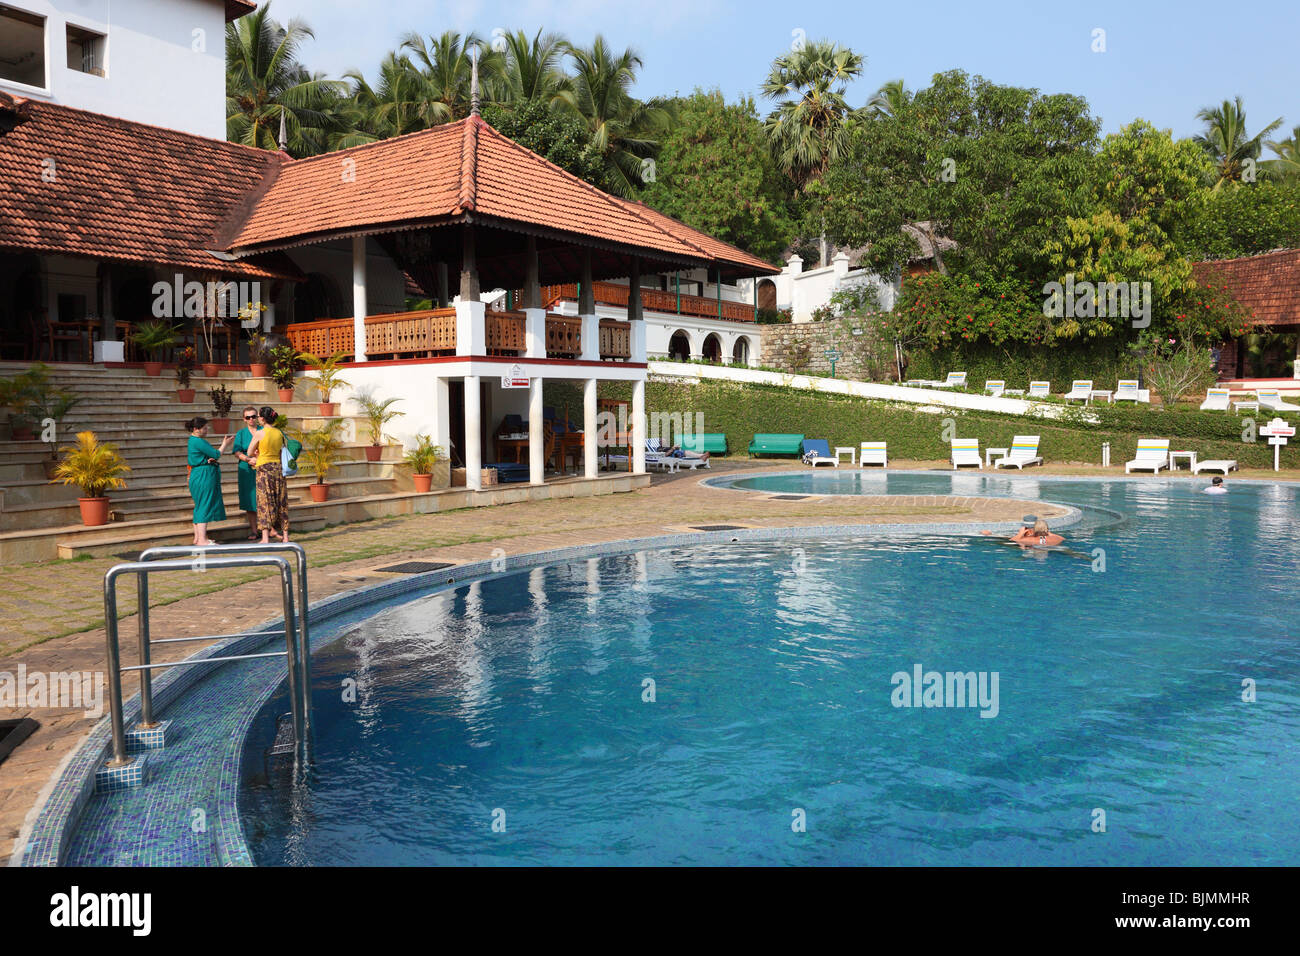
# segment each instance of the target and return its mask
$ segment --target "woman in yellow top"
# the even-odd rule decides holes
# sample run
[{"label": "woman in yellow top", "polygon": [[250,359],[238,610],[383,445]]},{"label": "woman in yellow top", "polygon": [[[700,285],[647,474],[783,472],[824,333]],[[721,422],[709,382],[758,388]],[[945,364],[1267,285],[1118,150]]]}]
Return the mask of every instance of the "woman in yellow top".
[{"label": "woman in yellow top", "polygon": [[277,415],[272,407],[264,406],[259,409],[260,427],[252,433],[246,454],[255,461],[257,526],[262,533],[262,544],[268,544],[271,535],[282,541],[289,542],[288,491],[281,463],[281,451],[284,445],[283,433],[273,425]]}]

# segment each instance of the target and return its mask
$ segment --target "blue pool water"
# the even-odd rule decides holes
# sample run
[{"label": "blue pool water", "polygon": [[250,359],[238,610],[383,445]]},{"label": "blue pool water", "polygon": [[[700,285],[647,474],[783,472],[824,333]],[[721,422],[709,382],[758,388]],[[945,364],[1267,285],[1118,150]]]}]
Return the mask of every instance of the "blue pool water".
[{"label": "blue pool water", "polygon": [[[766,490],[810,490],[788,481],[871,485],[865,491],[986,493],[1067,502],[1085,509],[1085,521],[1065,533],[1076,553],[1031,553],[983,539],[933,537],[891,542],[818,541],[701,547],[579,561],[495,578],[391,608],[356,626],[315,658],[317,764],[305,785],[293,786],[262,758],[271,736],[270,712],[258,719],[245,751],[241,814],[254,859],[261,864],[928,864],[1239,865],[1300,863],[1300,652],[1296,640],[1297,498],[1292,487],[1233,482],[1229,496],[1206,496],[1186,481],[1047,481],[940,475],[868,476],[847,472],[792,475]],[[998,715],[983,719],[978,708],[892,706],[893,674],[923,670],[998,673]],[[1256,681],[1258,700],[1242,701],[1244,679]],[[356,681],[356,702],[344,701],[346,681]]]}]

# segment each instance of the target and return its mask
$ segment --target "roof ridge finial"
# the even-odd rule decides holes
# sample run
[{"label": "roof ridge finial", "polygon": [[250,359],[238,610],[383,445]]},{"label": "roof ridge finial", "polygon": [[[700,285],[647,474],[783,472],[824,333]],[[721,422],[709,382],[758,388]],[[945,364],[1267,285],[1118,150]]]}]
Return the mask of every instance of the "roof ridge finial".
[{"label": "roof ridge finial", "polygon": [[470,95],[471,103],[470,116],[480,117],[480,98],[478,64],[479,56],[479,47],[475,45],[470,49],[471,69],[471,88]]},{"label": "roof ridge finial", "polygon": [[281,151],[287,151],[288,142],[287,138],[285,109],[282,105],[280,112],[280,122],[278,138],[278,146]]}]

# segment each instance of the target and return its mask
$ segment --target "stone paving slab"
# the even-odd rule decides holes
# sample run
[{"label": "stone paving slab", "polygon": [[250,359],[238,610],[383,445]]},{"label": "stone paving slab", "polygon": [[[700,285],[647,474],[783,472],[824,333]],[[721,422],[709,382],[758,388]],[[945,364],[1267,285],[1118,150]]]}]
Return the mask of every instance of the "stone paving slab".
[{"label": "stone paving slab", "polygon": [[[312,599],[392,578],[378,568],[410,560],[462,563],[490,559],[495,549],[514,554],[672,533],[690,525],[731,523],[757,527],[844,524],[1011,521],[1031,510],[1048,517],[1064,511],[1025,500],[941,496],[824,496],[792,501],[704,486],[702,480],[738,470],[804,470],[795,463],[766,460],[715,463],[713,469],[655,477],[649,487],[615,495],[525,502],[458,511],[380,519],[322,530],[297,538],[308,550]],[[91,672],[102,690],[104,655],[102,575],[118,558],[41,563],[0,569],[0,673],[16,674],[21,664],[30,672]],[[268,587],[262,572],[208,571],[161,575],[151,579],[151,626],[153,638],[241,632],[279,614],[278,588]],[[33,716],[42,726],[0,763],[0,860],[8,857],[41,788],[99,718],[79,710],[0,710],[0,717]],[[134,621],[126,619],[119,625],[123,665],[138,663]],[[208,644],[197,642],[154,648],[154,661],[180,660]],[[1122,475],[1122,469],[1057,468],[1035,469],[1031,474]],[[135,615],[134,587],[127,583],[118,601],[123,617]],[[125,698],[138,689],[133,673],[122,679]],[[912,466],[943,468],[943,463],[907,463]]]}]

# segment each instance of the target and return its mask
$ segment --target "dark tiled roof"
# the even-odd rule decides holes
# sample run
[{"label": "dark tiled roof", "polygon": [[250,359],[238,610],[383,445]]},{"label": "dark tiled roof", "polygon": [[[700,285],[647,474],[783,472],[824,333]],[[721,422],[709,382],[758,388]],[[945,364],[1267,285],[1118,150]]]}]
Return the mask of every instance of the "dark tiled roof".
[{"label": "dark tiled roof", "polygon": [[298,271],[283,255],[225,262],[207,252],[219,248],[216,231],[281,161],[277,155],[213,139],[0,93],[0,247],[153,264],[212,273],[268,277],[298,277]]},{"label": "dark tiled roof", "polygon": [[1233,259],[1201,262],[1193,264],[1193,273],[1198,282],[1225,284],[1233,296],[1252,313],[1256,321],[1268,325],[1300,325],[1300,249],[1285,249],[1258,255]]}]

